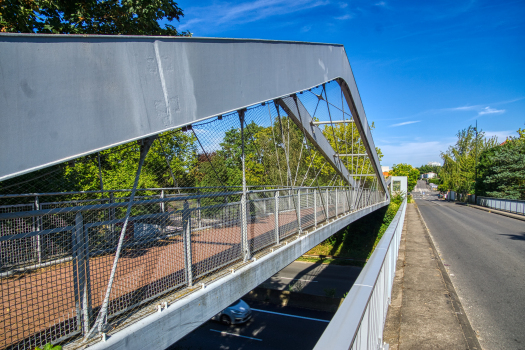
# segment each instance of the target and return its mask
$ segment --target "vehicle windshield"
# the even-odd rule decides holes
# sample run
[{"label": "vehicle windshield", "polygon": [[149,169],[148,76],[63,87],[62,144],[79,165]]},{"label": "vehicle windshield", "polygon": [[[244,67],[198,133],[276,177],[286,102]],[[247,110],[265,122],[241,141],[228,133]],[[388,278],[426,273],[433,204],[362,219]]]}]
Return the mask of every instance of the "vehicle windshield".
[{"label": "vehicle windshield", "polygon": [[242,301],[240,299],[230,305],[229,307],[233,307],[237,305]]}]

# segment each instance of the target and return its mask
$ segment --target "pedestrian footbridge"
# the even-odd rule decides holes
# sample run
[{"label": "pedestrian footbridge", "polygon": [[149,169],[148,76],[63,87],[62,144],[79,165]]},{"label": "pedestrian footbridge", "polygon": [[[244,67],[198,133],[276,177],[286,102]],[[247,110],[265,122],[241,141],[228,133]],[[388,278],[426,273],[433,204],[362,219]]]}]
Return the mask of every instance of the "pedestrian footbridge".
[{"label": "pedestrian footbridge", "polygon": [[0,348],[32,349],[46,343],[62,344],[65,348],[164,349],[352,221],[389,204],[390,199],[370,129],[343,45],[275,41],[162,37],[0,34],[0,121],[0,280],[3,306],[0,310]]}]

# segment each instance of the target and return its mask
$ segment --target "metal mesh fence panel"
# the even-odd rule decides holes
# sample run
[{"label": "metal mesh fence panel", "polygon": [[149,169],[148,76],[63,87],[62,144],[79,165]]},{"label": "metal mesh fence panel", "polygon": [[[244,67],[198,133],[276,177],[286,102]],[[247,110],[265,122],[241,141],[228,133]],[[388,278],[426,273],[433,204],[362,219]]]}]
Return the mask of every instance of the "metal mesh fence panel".
[{"label": "metal mesh fence panel", "polygon": [[[9,266],[14,266],[22,264],[38,262],[38,247],[39,235],[32,237],[21,237],[17,239],[3,240],[0,243],[0,266],[3,268]],[[16,218],[5,220],[0,223],[0,237],[15,235],[23,235],[25,233],[36,231],[36,222],[35,218]],[[0,206],[0,213],[7,213],[12,212],[34,210],[34,204],[19,204],[8,206]]]},{"label": "metal mesh fence panel", "polygon": [[192,254],[193,262],[192,267],[195,278],[205,276],[242,258],[240,247],[241,242],[240,207],[240,202],[232,202],[234,203],[221,204],[205,207],[203,209],[207,224],[202,229],[197,229],[198,225],[191,223],[192,235]]},{"label": "metal mesh fence panel", "polygon": [[247,204],[248,208],[247,212],[249,216],[248,225],[248,232],[250,243],[250,248],[252,252],[256,252],[274,243],[275,241],[275,200],[273,191],[264,191],[264,192],[249,193],[249,200]]},{"label": "metal mesh fence panel", "polygon": [[324,198],[323,200],[323,191],[321,191],[315,190],[314,198],[315,214],[315,219],[316,223],[322,222],[326,220],[327,216],[326,215],[326,202]]},{"label": "metal mesh fence panel", "polygon": [[297,193],[300,193],[300,200],[299,200],[301,211],[300,209],[301,219],[301,227],[303,231],[315,225],[314,219],[313,196],[313,191],[310,189],[299,189]]}]

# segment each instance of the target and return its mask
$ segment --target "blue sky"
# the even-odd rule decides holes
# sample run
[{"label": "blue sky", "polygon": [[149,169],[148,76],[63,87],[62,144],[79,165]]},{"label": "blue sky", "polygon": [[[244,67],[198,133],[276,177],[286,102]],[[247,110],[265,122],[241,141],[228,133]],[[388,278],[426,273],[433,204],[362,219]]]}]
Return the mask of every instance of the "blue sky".
[{"label": "blue sky", "polygon": [[374,140],[384,153],[382,164],[390,166],[397,163],[407,163],[417,166],[433,161],[441,161],[439,154],[456,141],[456,132],[478,121],[478,127],[502,141],[508,136],[515,136],[517,128],[525,128],[525,1],[358,1],[302,0],[212,1],[177,1],[186,14],[180,23],[174,23],[179,30],[189,30],[197,37],[252,38],[337,43],[344,45],[357,82],[368,120],[375,123]]}]

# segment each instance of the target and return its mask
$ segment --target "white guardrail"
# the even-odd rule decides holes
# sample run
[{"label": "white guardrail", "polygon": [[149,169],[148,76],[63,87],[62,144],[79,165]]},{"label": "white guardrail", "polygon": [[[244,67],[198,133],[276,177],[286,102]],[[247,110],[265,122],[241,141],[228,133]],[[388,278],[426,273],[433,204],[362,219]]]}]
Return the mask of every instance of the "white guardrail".
[{"label": "white guardrail", "polygon": [[394,219],[391,223],[356,281],[316,345],[314,350],[320,350],[329,349],[333,350],[362,349],[383,349],[383,328],[391,298],[392,286],[395,275],[397,259],[406,210],[407,203],[405,198]]},{"label": "white guardrail", "polygon": [[476,201],[477,205],[504,211],[520,215],[525,215],[525,201],[519,200],[504,199],[487,197],[477,197]]}]

